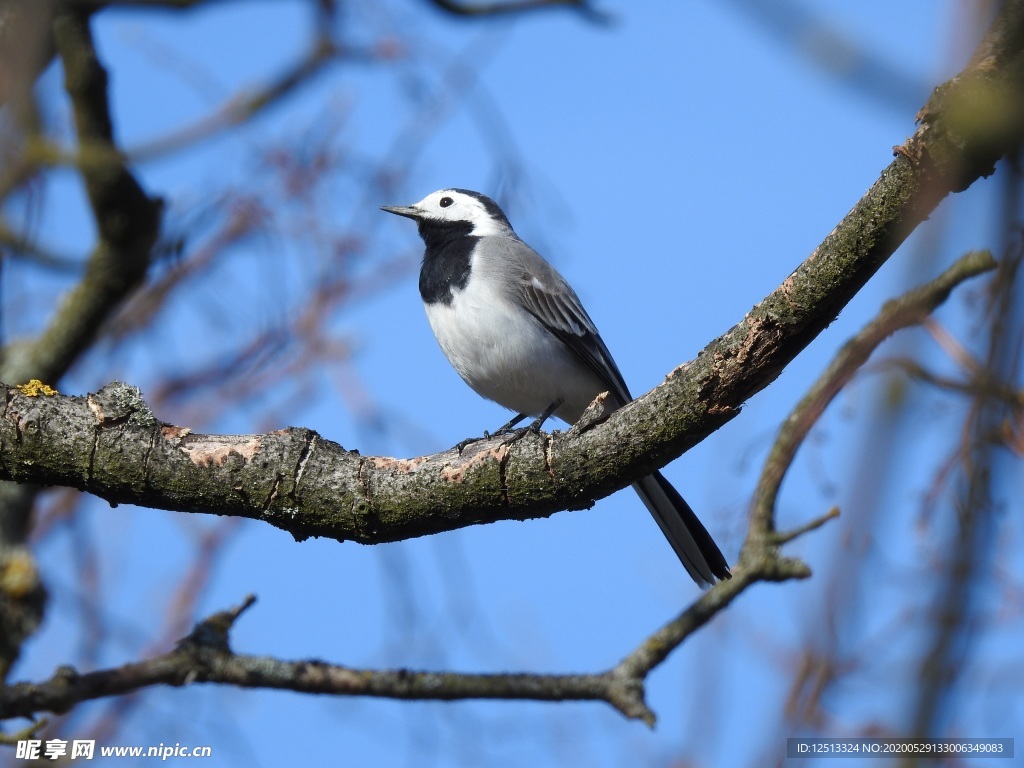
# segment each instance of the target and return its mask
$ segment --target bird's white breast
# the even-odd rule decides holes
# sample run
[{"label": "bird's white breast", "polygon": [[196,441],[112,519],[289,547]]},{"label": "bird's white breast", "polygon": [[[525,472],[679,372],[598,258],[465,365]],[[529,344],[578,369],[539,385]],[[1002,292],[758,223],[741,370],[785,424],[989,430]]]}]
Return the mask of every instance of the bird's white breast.
[{"label": "bird's white breast", "polygon": [[537,416],[559,398],[567,404],[555,413],[569,422],[603,389],[597,379],[545,328],[510,296],[499,288],[500,281],[481,279],[483,267],[474,256],[470,278],[463,290],[455,292],[449,304],[438,303],[426,305],[428,321],[444,353],[461,377],[479,394],[517,412]]}]

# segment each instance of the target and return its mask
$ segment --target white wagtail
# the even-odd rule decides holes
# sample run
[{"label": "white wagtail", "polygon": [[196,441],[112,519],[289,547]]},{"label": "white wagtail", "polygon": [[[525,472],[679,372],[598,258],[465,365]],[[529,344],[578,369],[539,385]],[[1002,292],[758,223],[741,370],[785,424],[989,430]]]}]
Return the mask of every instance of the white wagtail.
[{"label": "white wagtail", "polygon": [[[536,429],[552,414],[573,425],[598,394],[608,391],[611,409],[633,400],[617,366],[573,289],[549,263],[518,237],[499,206],[485,195],[460,188],[435,191],[413,206],[384,206],[382,210],[415,220],[426,246],[419,279],[419,288],[432,329],[445,355],[465,382],[479,394],[519,414],[501,429],[506,431],[529,416],[539,417],[532,427]],[[633,485],[694,581],[703,587],[731,576],[725,557],[684,499],[658,471]]]}]

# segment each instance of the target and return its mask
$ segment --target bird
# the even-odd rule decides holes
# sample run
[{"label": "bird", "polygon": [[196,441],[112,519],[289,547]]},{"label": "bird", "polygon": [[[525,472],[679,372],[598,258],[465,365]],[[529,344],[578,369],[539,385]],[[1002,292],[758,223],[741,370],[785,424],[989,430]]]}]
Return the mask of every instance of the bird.
[{"label": "bird", "polygon": [[[506,432],[529,416],[538,417],[528,429],[536,430],[551,415],[573,425],[597,396],[607,391],[606,406],[615,410],[633,399],[614,359],[574,290],[555,268],[517,235],[501,207],[487,195],[461,188],[438,189],[411,206],[381,206],[383,211],[414,220],[425,246],[419,277],[419,290],[430,326],[444,354],[463,380],[478,394],[518,414],[498,431]],[[660,472],[653,472],[632,485],[662,530],[690,577],[703,589],[732,576],[725,557],[689,505]]]}]

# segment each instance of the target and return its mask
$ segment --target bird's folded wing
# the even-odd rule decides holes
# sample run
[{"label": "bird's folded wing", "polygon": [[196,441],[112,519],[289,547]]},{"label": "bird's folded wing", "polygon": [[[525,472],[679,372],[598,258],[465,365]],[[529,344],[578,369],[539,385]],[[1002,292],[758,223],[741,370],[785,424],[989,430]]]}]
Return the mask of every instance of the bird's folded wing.
[{"label": "bird's folded wing", "polygon": [[520,297],[525,308],[555,335],[595,373],[605,384],[610,392],[624,404],[632,399],[621,373],[592,321],[573,291],[561,280],[562,285],[549,286],[535,276],[527,276],[521,284]]}]

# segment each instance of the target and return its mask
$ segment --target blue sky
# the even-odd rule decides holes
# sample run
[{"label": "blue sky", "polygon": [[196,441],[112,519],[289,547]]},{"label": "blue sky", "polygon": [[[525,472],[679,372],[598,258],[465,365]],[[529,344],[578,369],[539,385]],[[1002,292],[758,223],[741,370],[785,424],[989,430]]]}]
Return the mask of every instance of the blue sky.
[{"label": "blue sky", "polygon": [[[891,160],[932,88],[963,65],[973,40],[961,2],[830,2],[815,8],[822,27],[795,38],[774,37],[736,2],[603,4],[611,23],[593,24],[571,11],[551,11],[500,22],[453,20],[416,2],[354,3],[345,14],[358,42],[399,39],[403,54],[391,67],[342,63],[244,128],[137,168],[149,191],[167,197],[174,224],[221,187],[271,188],[259,159],[274,142],[308,142],[334,151],[338,172],[307,207],[274,209],[280,232],[237,247],[202,290],[179,297],[149,341],[105,357],[103,347],[63,382],[62,391],[87,392],[116,377],[144,387],[173,361],[213,355],[245,329],[274,323],[330,256],[316,235],[351,233],[361,243],[359,270],[420,249],[413,227],[377,211],[381,204],[408,204],[443,186],[475,188],[499,199],[520,235],[553,262],[577,289],[635,394],[645,392],[737,321],[813,250]],[[891,672],[919,648],[906,623],[930,600],[927,559],[939,554],[944,525],[922,526],[919,505],[959,410],[927,392],[910,409],[913,432],[898,454],[900,480],[884,489],[874,545],[858,556],[857,500],[871,480],[860,473],[883,395],[878,376],[857,380],[825,416],[784,487],[778,516],[783,527],[799,524],[839,504],[845,517],[789,547],[822,576],[808,582],[756,587],[674,654],[648,681],[648,699],[660,720],[653,732],[597,703],[393,703],[206,688],[148,692],[127,729],[143,742],[211,744],[218,764],[276,765],[295,760],[377,766],[758,765],[782,760],[786,696],[799,653],[822,628],[834,591],[828,567],[845,557],[879,566],[882,576],[862,597],[872,608],[849,640],[855,652],[882,646],[881,662],[832,693],[829,730],[839,735],[869,722],[900,729],[908,681]],[[232,635],[236,651],[377,667],[449,668],[464,671],[597,671],[613,664],[698,595],[635,495],[625,491],[582,511],[373,547],[292,539],[266,526],[246,522],[225,553],[199,606],[202,615],[259,595]],[[507,413],[473,394],[449,367],[429,332],[411,268],[388,289],[323,318],[333,337],[348,343],[352,358],[292,399],[266,394],[267,410],[217,405],[209,429],[237,433],[301,424],[362,453],[408,456],[437,451],[506,421]],[[204,116],[238,90],[278,72],[302,52],[312,21],[307,3],[235,3],[189,12],[110,10],[98,15],[95,28],[111,76],[118,137],[130,149]],[[891,297],[932,277],[970,247],[996,247],[993,181],[944,202],[925,236],[914,236],[821,337],[735,420],[665,469],[733,561],[745,531],[746,504],[778,424],[839,347]],[[102,598],[115,625],[101,663],[130,661],[145,648],[201,532],[219,521],[96,503],[80,523],[101,553]],[[76,652],[74,618],[83,598],[74,583],[71,534],[49,537],[39,551],[54,597],[46,625],[15,676],[42,677]],[[88,240],[90,227],[74,177],[63,175],[50,186],[43,241],[72,253]],[[1010,723],[1024,722],[1020,697],[996,688],[1008,705],[996,714],[953,713],[950,726],[963,736],[1011,736]],[[366,194],[362,167],[388,168],[398,180],[395,200]],[[880,98],[865,53],[903,74],[896,96]],[[941,369],[950,366],[922,330],[910,330],[902,343]],[[969,342],[961,298],[937,315]],[[1008,656],[1005,635],[993,630],[983,642],[991,660]],[[366,398],[360,411],[336,389],[345,380]],[[993,690],[974,683],[963,699],[973,707]],[[465,84],[457,98],[431,99],[451,80]],[[1004,553],[1003,567],[1020,579],[1021,555]],[[303,228],[310,209],[319,213],[323,232]],[[54,70],[40,87],[56,95],[61,78]],[[182,424],[190,413],[157,412],[159,419]],[[1019,521],[1004,536],[1019,545]]]}]

